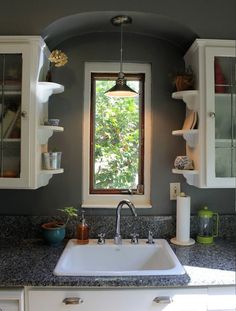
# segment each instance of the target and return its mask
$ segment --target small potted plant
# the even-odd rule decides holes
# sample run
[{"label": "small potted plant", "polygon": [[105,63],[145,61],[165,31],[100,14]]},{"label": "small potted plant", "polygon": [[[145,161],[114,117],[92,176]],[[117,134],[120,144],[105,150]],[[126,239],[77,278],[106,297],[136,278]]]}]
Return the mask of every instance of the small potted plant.
[{"label": "small potted plant", "polygon": [[189,90],[194,88],[194,77],[192,68],[189,66],[188,68],[182,71],[177,72],[174,76],[173,83],[175,85],[176,91],[180,91]]},{"label": "small potted plant", "polygon": [[73,207],[64,207],[66,208],[59,209],[57,209],[66,215],[66,220],[65,222],[59,221],[54,221],[42,224],[42,230],[43,236],[47,243],[51,245],[56,246],[64,239],[66,230],[66,227],[70,219],[78,217],[77,213],[77,209]]}]

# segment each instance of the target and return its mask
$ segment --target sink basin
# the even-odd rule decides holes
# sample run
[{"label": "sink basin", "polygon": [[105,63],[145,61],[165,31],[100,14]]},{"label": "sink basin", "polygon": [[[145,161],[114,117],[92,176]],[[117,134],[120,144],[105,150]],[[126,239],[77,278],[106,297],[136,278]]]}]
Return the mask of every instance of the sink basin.
[{"label": "sink basin", "polygon": [[129,240],[123,240],[121,245],[115,245],[113,240],[106,240],[106,244],[102,245],[98,245],[96,240],[90,240],[88,245],[78,245],[76,239],[71,239],[68,242],[53,272],[56,276],[127,276],[150,275],[177,275],[184,274],[185,271],[167,241],[163,239],[159,239],[155,240],[155,244],[146,244],[146,240],[139,240],[139,244],[131,244]]}]

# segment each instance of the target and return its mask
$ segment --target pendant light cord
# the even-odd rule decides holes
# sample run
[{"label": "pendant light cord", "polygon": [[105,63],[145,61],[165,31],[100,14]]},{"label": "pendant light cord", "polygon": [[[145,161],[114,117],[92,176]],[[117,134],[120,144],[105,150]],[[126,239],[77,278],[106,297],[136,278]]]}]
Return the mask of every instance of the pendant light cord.
[{"label": "pendant light cord", "polygon": [[123,25],[121,22],[120,28],[121,26],[120,39],[120,72],[123,72]]}]

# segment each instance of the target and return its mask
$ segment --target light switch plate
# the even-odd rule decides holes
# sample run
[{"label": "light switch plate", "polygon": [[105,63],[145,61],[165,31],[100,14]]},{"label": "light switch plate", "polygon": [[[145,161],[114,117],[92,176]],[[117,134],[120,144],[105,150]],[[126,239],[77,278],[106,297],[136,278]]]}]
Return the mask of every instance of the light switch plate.
[{"label": "light switch plate", "polygon": [[181,190],[180,183],[170,183],[170,200],[176,200],[178,195],[180,195]]}]

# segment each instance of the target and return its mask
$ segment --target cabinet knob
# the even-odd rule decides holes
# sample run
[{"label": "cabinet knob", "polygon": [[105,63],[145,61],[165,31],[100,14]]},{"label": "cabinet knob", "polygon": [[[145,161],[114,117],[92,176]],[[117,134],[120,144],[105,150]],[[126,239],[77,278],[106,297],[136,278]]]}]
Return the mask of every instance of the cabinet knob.
[{"label": "cabinet knob", "polygon": [[22,111],[21,114],[21,115],[23,118],[27,117],[27,112],[26,111]]},{"label": "cabinet knob", "polygon": [[209,117],[213,119],[215,118],[215,112],[209,112]]},{"label": "cabinet knob", "polygon": [[67,305],[72,305],[81,304],[83,303],[83,299],[82,299],[78,297],[68,297],[64,299],[63,302],[64,303]]},{"label": "cabinet knob", "polygon": [[171,297],[167,296],[158,296],[153,299],[154,302],[160,304],[158,303],[168,304],[173,302],[171,301],[173,301]]}]

